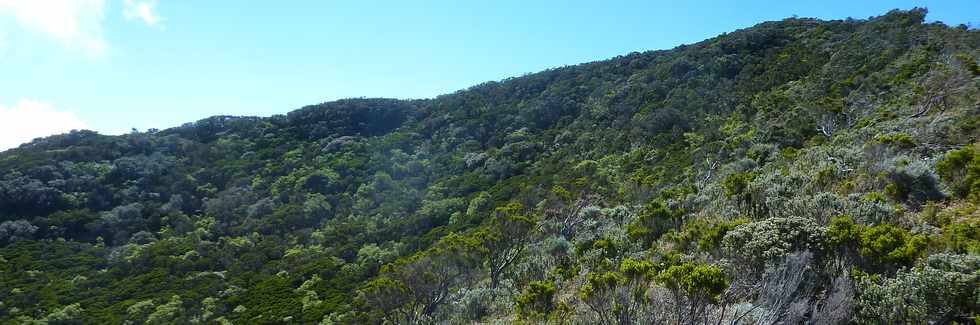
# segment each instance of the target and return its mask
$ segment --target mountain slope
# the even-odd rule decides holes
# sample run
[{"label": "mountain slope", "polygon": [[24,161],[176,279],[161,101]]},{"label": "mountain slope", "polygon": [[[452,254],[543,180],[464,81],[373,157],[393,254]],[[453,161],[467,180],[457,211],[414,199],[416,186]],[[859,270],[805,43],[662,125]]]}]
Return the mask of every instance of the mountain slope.
[{"label": "mountain slope", "polygon": [[980,32],[924,22],[925,10],[913,9],[864,20],[824,21],[798,18],[766,23],[672,50],[638,53],[480,85],[429,100],[349,99],[305,107],[285,115],[263,118],[218,116],[170,129],[112,137],[84,131],[44,138],[0,155],[0,322],[157,323],[563,323],[714,323],[720,320],[748,322],[967,322],[978,315],[980,275],[980,117]]}]

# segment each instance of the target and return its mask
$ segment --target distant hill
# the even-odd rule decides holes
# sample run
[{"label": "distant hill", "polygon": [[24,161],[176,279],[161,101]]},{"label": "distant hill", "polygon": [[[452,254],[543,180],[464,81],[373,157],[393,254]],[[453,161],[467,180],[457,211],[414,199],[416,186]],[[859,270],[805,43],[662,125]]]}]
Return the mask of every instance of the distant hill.
[{"label": "distant hill", "polygon": [[478,85],[426,100],[348,99],[304,107],[285,115],[266,117],[217,116],[175,128],[117,136],[81,131],[39,139],[0,154],[0,323],[45,324],[574,324],[977,323],[980,304],[980,30],[924,22],[926,9],[911,9],[864,20],[788,19],[759,25],[670,50],[643,52]]}]

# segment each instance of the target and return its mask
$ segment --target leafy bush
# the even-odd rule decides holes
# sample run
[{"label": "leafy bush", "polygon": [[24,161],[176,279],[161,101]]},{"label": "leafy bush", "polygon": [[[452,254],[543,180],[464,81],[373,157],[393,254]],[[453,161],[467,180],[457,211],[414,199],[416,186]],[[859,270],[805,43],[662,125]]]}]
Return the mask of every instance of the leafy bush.
[{"label": "leafy bush", "polygon": [[665,203],[659,200],[655,200],[648,203],[639,213],[636,221],[628,225],[627,229],[627,233],[632,239],[641,240],[648,246],[669,231],[677,228],[684,213],[682,209],[673,210],[667,207]]},{"label": "leafy bush", "polygon": [[907,134],[899,133],[891,133],[893,134],[880,135],[875,138],[875,141],[879,143],[893,146],[906,149],[911,148],[915,146],[915,142],[913,137]]},{"label": "leafy bush", "polygon": [[[0,324],[73,318],[84,324],[167,323],[444,324],[521,322],[514,295],[528,293],[525,310],[550,311],[548,322],[604,324],[775,322],[829,324],[849,322],[854,286],[840,272],[851,264],[879,280],[922,261],[922,236],[942,231],[945,248],[954,252],[976,252],[976,192],[976,144],[946,153],[934,169],[930,165],[936,150],[975,141],[980,136],[975,75],[977,32],[924,22],[925,10],[915,9],[874,18],[827,21],[796,18],[762,24],[677,49],[639,53],[487,83],[435,98],[414,100],[348,99],[315,105],[274,117],[218,116],[166,130],[109,137],[85,130],[39,139],[0,155]],[[972,301],[949,290],[932,301]],[[933,202],[921,215],[929,224],[919,226],[914,209]],[[952,200],[941,193],[930,171],[938,173]],[[893,298],[905,292],[877,281]],[[824,241],[835,245],[836,252],[821,250]],[[731,281],[731,295],[717,293]],[[552,307],[538,300],[550,294]],[[756,222],[738,225],[741,216]]]},{"label": "leafy bush", "polygon": [[900,161],[894,166],[887,170],[887,177],[891,183],[886,186],[885,193],[897,201],[906,202],[913,206],[912,207],[917,208],[929,201],[935,201],[943,199],[945,197],[939,188],[938,180],[925,162],[917,160],[912,162],[904,162]]},{"label": "leafy bush", "polygon": [[960,221],[953,222],[943,228],[943,232],[948,249],[954,252],[962,254],[968,253],[971,254],[980,254],[980,218],[971,218]]},{"label": "leafy bush", "polygon": [[912,235],[906,230],[886,224],[869,227],[865,227],[861,233],[859,240],[860,253],[867,257],[871,257],[883,263],[893,263],[905,265],[911,265],[918,257],[922,255],[929,241],[929,237],[924,235]]},{"label": "leafy bush", "polygon": [[861,256],[869,259],[878,264],[895,264],[905,266],[910,265],[923,254],[931,239],[925,235],[915,235],[904,229],[887,224],[878,225],[869,227],[856,224],[849,216],[843,216],[834,219],[827,229],[826,234],[829,243],[837,247],[856,250]]},{"label": "leafy bush", "polygon": [[677,307],[677,314],[673,315],[677,323],[696,323],[704,317],[709,305],[719,303],[719,297],[729,286],[729,281],[720,267],[712,265],[706,265],[688,262],[671,266],[661,272],[656,276],[656,281],[666,287],[672,294],[674,303]]},{"label": "leafy bush", "polygon": [[968,323],[980,306],[980,273],[975,272],[980,268],[980,257],[973,255],[959,255],[939,254],[930,257],[926,264],[919,268],[899,271],[895,277],[878,281],[864,280],[858,300],[859,308],[859,318],[862,322],[875,323],[916,323],[924,321],[930,323],[949,323],[955,321]]},{"label": "leafy bush", "polygon": [[703,220],[699,220],[685,224],[681,232],[673,236],[673,239],[681,250],[685,250],[694,245],[699,250],[705,252],[712,252],[720,248],[722,240],[727,233],[733,230],[738,226],[747,223],[747,219],[738,219],[731,221],[720,221],[712,224]]},{"label": "leafy bush", "polygon": [[667,266],[677,264],[679,261],[673,261],[657,263],[629,258],[624,258],[617,270],[602,272],[589,272],[586,276],[586,282],[579,291],[579,297],[595,317],[590,322],[626,324],[636,321],[657,321],[656,316],[650,315],[649,308],[652,307],[647,295],[651,285],[659,272],[664,270]]},{"label": "leafy bush", "polygon": [[861,230],[851,217],[847,216],[840,216],[842,217],[837,217],[832,220],[826,232],[826,236],[829,244],[839,246],[857,242],[861,235]]},{"label": "leafy bush", "polygon": [[28,318],[19,318],[20,324],[33,325],[79,325],[84,324],[83,315],[84,309],[80,307],[80,304],[75,303],[56,309],[42,318],[37,320]]},{"label": "leafy bush", "polygon": [[555,286],[552,282],[546,281],[534,281],[529,283],[522,294],[518,295],[515,299],[516,306],[519,314],[527,318],[534,319],[539,319],[544,318],[555,308],[554,297],[556,290]]},{"label": "leafy bush", "polygon": [[762,268],[766,262],[781,258],[792,252],[803,251],[822,252],[826,243],[825,229],[811,220],[798,217],[787,217],[785,218],[773,218],[741,225],[726,234],[723,239],[722,246],[727,255],[737,260],[747,262],[749,267]]},{"label": "leafy bush", "polygon": [[975,202],[980,202],[980,151],[973,146],[966,146],[966,147],[948,152],[936,163],[936,170],[945,182],[949,184],[955,195],[962,198],[969,198]]},{"label": "leafy bush", "polygon": [[722,270],[716,266],[706,265],[702,265],[691,263],[685,263],[683,264],[671,266],[657,276],[657,281],[674,290],[678,290],[692,300],[705,299],[713,303],[717,303],[718,296],[728,287],[728,282]]},{"label": "leafy bush", "polygon": [[734,198],[744,200],[746,200],[747,190],[749,183],[755,178],[756,174],[754,173],[732,173],[725,177],[723,184],[725,191],[725,195],[730,198]]}]

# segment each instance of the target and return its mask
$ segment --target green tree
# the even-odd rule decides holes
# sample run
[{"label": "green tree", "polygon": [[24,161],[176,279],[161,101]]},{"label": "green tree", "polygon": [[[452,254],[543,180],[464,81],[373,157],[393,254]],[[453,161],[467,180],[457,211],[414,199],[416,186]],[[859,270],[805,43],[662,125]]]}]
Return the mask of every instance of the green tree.
[{"label": "green tree", "polygon": [[719,296],[727,289],[729,284],[727,278],[719,267],[711,265],[703,265],[689,262],[671,266],[659,274],[656,279],[666,287],[674,297],[674,301],[677,302],[675,313],[678,323],[700,323],[704,321],[705,313],[708,305],[718,303]]},{"label": "green tree", "polygon": [[489,272],[491,289],[496,288],[502,275],[516,262],[520,259],[528,248],[533,235],[537,229],[538,223],[537,218],[527,215],[520,203],[513,202],[504,206],[496,208],[488,227],[476,233],[476,237],[482,244],[487,257],[486,262]]},{"label": "green tree", "polygon": [[450,295],[457,287],[471,282],[475,274],[472,270],[476,265],[476,252],[480,245],[471,238],[451,233],[425,251],[401,258],[384,266],[378,279],[373,280],[360,290],[369,308],[380,313],[388,320],[398,324],[413,324],[430,321],[439,308],[447,303]]}]

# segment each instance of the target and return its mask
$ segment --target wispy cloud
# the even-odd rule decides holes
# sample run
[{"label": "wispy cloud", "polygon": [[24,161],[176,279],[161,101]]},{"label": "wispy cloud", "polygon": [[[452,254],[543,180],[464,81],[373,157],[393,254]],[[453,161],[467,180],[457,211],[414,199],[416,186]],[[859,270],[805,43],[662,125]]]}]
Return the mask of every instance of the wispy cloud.
[{"label": "wispy cloud", "polygon": [[123,5],[124,3],[123,15],[128,20],[140,20],[148,26],[153,27],[161,23],[163,20],[156,11],[156,0],[142,1],[124,0]]},{"label": "wispy cloud", "polygon": [[99,55],[105,52],[108,45],[102,35],[101,27],[104,14],[105,0],[0,0],[0,15],[8,15],[14,17],[19,24],[28,29],[40,32],[62,43],[67,47],[75,49],[80,49],[90,54]]},{"label": "wispy cloud", "polygon": [[35,138],[68,132],[77,129],[88,129],[87,125],[83,122],[71,111],[60,111],[47,104],[27,99],[22,99],[11,107],[7,108],[0,104],[0,151],[16,147]]}]

